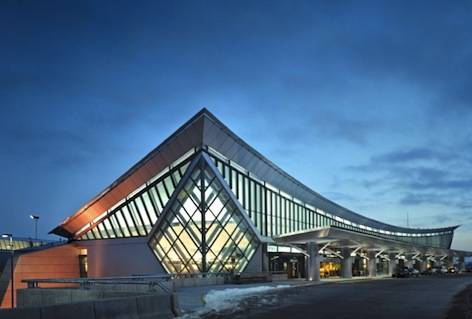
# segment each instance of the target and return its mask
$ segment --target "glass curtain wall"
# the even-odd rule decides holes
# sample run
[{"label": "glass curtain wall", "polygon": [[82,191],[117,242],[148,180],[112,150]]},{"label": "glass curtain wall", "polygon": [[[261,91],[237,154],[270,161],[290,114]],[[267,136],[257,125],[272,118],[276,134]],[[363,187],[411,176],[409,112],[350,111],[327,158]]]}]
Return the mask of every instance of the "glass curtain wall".
[{"label": "glass curtain wall", "polygon": [[[334,226],[349,230],[368,234],[387,239],[399,240],[421,245],[446,248],[450,246],[453,231],[430,234],[390,234],[346,221],[321,209],[309,205],[261,180],[235,163],[214,154],[213,149],[210,155],[220,173],[262,236],[274,236],[321,227]],[[94,219],[92,228],[86,226],[85,233],[79,234],[79,239],[84,240],[147,236],[157,220],[187,168],[191,159],[197,150],[193,150],[152,179],[145,187],[122,201],[113,208]]]},{"label": "glass curtain wall", "polygon": [[227,272],[240,272],[244,270],[259,246],[259,242],[256,235],[231,197],[228,190],[220,182],[209,165],[214,165],[207,162],[202,157],[193,172],[189,173],[188,180],[181,182],[185,183],[158,223],[149,245],[163,265],[167,272],[172,273]]},{"label": "glass curtain wall", "polygon": [[431,234],[409,234],[409,236],[403,236],[388,234],[361,226],[357,227],[352,224],[322,210],[309,205],[261,180],[234,162],[222,158],[215,150],[211,150],[210,155],[218,169],[260,233],[264,236],[274,236],[321,227],[334,226],[349,230],[368,234],[387,239],[399,240],[421,245],[448,248],[450,244],[452,232],[447,232]]},{"label": "glass curtain wall", "polygon": [[[13,238],[12,245],[13,243],[13,249],[15,250],[19,250],[27,248],[36,247],[48,244],[52,242],[46,241],[40,241],[28,239],[21,239]],[[8,238],[0,238],[0,251],[5,250],[11,250],[10,242]]]},{"label": "glass curtain wall", "polygon": [[110,213],[104,213],[102,218],[88,231],[79,238],[82,240],[117,238],[147,236],[160,215],[180,180],[184,174],[190,162],[191,158],[186,159],[186,160],[163,173],[158,174],[148,185],[128,198],[124,200],[114,208],[110,209]]}]

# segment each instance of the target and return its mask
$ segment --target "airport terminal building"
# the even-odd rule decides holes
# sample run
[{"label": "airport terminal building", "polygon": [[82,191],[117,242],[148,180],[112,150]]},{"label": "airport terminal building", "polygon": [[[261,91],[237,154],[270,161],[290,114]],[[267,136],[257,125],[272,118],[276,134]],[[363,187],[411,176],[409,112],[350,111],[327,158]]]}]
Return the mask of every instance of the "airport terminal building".
[{"label": "airport terminal building", "polygon": [[268,272],[285,272],[288,276],[317,280],[321,277],[389,274],[399,262],[422,270],[436,262],[457,259],[460,263],[468,253],[450,249],[456,226],[433,229],[419,229],[394,226],[362,216],[331,201],[299,182],[247,144],[207,110],[203,109],[108,187],[51,232],[67,239],[67,244],[47,250],[64,250],[77,265],[69,275],[96,277],[153,274]]}]

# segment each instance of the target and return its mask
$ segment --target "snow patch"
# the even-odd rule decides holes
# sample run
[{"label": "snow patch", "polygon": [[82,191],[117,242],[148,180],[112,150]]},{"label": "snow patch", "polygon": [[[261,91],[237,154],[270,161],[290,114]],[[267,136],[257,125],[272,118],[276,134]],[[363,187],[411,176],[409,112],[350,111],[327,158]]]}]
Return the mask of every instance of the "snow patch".
[{"label": "snow patch", "polygon": [[[219,290],[211,290],[203,297],[204,307],[194,313],[184,316],[186,318],[199,317],[204,314],[212,312],[220,312],[232,309],[236,310],[239,304],[243,299],[263,293],[278,289],[282,289],[290,287],[290,285],[279,285],[275,286],[262,286],[243,288],[230,288]],[[263,304],[269,304],[273,299],[269,300],[263,298],[260,302]]]},{"label": "snow patch", "polygon": [[217,311],[217,312],[231,308],[235,306],[235,304],[245,298],[258,294],[276,289],[286,288],[291,287],[288,285],[279,285],[275,286],[263,286],[244,288],[231,288],[220,290],[213,290],[204,296],[205,309],[212,311]]}]

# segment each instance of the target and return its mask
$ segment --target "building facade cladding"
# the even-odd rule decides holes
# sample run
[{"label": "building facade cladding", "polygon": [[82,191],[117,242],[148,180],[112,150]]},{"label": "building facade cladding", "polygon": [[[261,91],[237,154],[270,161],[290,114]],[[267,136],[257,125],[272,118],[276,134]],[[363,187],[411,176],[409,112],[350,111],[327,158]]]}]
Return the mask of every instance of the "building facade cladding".
[{"label": "building facade cladding", "polygon": [[321,227],[335,226],[388,239],[399,240],[418,245],[442,248],[449,248],[451,243],[453,234],[452,230],[433,233],[420,233],[411,228],[411,233],[397,233],[381,229],[375,229],[340,218],[330,213],[306,204],[290,195],[259,179],[239,165],[227,159],[215,150],[209,149],[212,158],[220,172],[245,209],[254,224],[263,236],[275,237],[284,234]]},{"label": "building facade cladding", "polygon": [[[395,240],[421,246],[450,248],[454,227],[441,229],[412,229],[393,226],[376,221],[351,212],[313,192],[272,164],[236,136],[204,109],[113,184],[105,191],[52,232],[80,241],[109,239],[146,237],[153,252],[167,272],[242,271],[260,248],[263,237],[271,238],[312,229],[334,226],[384,239]],[[112,201],[105,197],[123,184],[128,189],[115,192],[128,195],[114,196],[118,200],[99,209],[102,203]],[[205,168],[192,167],[194,159],[205,157]],[[147,165],[147,177],[133,178],[139,170]],[[152,164],[161,155],[164,165]],[[193,138],[191,147],[186,141]]]},{"label": "building facade cladding", "polygon": [[[439,247],[449,246],[452,233],[422,234],[415,233],[398,235],[383,233],[379,230],[367,229],[306,204],[284,192],[259,179],[239,165],[225,158],[212,149],[202,150],[192,149],[117,205],[101,215],[101,219],[96,221],[92,228],[79,235],[81,240],[105,239],[150,236],[149,246],[168,273],[243,271],[257,249],[260,243],[256,235],[271,237],[321,227],[335,226],[388,239],[399,240],[424,246]],[[204,151],[211,160],[205,163],[205,167],[189,168],[193,162]],[[241,214],[245,214],[251,222],[246,221]],[[229,191],[238,203],[232,201]],[[224,185],[217,180],[219,174]],[[239,211],[238,204],[243,208]]]},{"label": "building facade cladding", "polygon": [[149,245],[166,270],[170,273],[225,272],[240,272],[244,270],[257,250],[261,242],[254,227],[236,198],[211,162],[203,155],[199,155],[194,159],[181,183],[178,187],[158,222],[154,227]]},{"label": "building facade cladding", "polygon": [[135,237],[147,236],[157,220],[186,170],[195,153],[195,149],[191,149],[190,151],[170,165],[168,168],[160,172],[139,188],[95,219],[78,232],[76,236],[83,240]]}]

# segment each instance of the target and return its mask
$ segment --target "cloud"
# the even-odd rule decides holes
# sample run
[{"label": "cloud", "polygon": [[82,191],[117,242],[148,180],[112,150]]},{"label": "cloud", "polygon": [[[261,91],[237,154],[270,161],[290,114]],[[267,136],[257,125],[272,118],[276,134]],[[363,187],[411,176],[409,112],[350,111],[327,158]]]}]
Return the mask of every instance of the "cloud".
[{"label": "cloud", "polygon": [[430,204],[432,203],[447,204],[446,201],[436,194],[425,194],[411,193],[407,193],[400,201],[400,203],[404,205],[420,205],[426,203]]},{"label": "cloud", "polygon": [[306,121],[306,127],[311,128],[312,134],[321,138],[329,140],[335,139],[358,145],[363,145],[367,144],[372,133],[379,129],[379,123],[366,117],[360,118],[349,115],[343,112],[336,112],[329,110],[322,110],[312,112],[310,119]]},{"label": "cloud", "polygon": [[352,196],[348,194],[334,191],[327,191],[329,192],[325,192],[323,195],[330,199],[330,200],[343,202],[347,202],[355,200],[356,199]]},{"label": "cloud", "polygon": [[457,210],[456,208],[460,209],[462,213],[455,213],[458,214],[464,214],[464,216],[469,216],[468,210],[471,206],[469,202],[469,204],[464,203],[468,200],[461,197],[456,194],[449,194],[449,196],[445,196],[444,193],[439,192],[435,193],[429,192],[406,192],[400,200],[400,204],[407,206],[434,205],[441,205],[449,209],[453,208]]},{"label": "cloud", "polygon": [[382,189],[392,198],[397,198],[398,203],[403,206],[410,206],[439,205],[448,209],[455,209],[468,214],[472,208],[472,197],[470,191],[472,187],[472,172],[469,168],[467,154],[453,151],[438,146],[430,147],[421,146],[413,148],[398,149],[372,156],[368,162],[360,165],[346,167],[351,173],[359,176],[357,184],[368,189],[374,188],[377,190]]},{"label": "cloud", "polygon": [[439,152],[435,150],[428,148],[413,148],[405,150],[398,150],[386,153],[376,156],[372,156],[372,162],[395,163],[405,163],[414,161],[425,160],[429,160],[448,161],[452,160],[451,155],[443,152]]},{"label": "cloud", "polygon": [[422,180],[406,182],[406,185],[411,188],[427,189],[438,190],[448,190],[465,191],[469,191],[472,187],[472,178],[458,179],[431,178],[428,180]]},{"label": "cloud", "polygon": [[[333,26],[331,35],[338,43],[333,45],[339,47],[339,55],[345,56],[351,64],[368,73],[377,75],[398,76],[410,81],[422,87],[435,94],[437,115],[443,118],[451,116],[463,115],[470,116],[470,101],[472,97],[472,83],[469,73],[472,68],[470,35],[465,26],[470,24],[471,3],[463,2],[450,6],[439,5],[429,6],[427,11],[420,5],[409,4],[407,11],[403,3],[375,4],[370,6],[371,10],[378,13],[378,19],[369,19],[357,25],[353,25],[347,22]],[[339,11],[337,16],[339,20],[352,18],[352,13],[348,13],[346,7],[346,11]],[[360,8],[349,8],[356,14]]]},{"label": "cloud", "polygon": [[0,129],[0,143],[5,150],[0,153],[0,160],[10,163],[14,162],[25,167],[36,166],[36,169],[40,167],[66,171],[71,168],[76,169],[95,161],[104,156],[111,156],[124,149],[119,144],[107,142],[97,136],[72,129],[54,128],[45,128],[37,129],[32,127],[12,128],[4,128]]},{"label": "cloud", "polygon": [[446,214],[440,214],[442,215],[437,215],[433,216],[432,220],[436,223],[442,225],[444,225],[453,221],[454,219],[454,218]]}]

